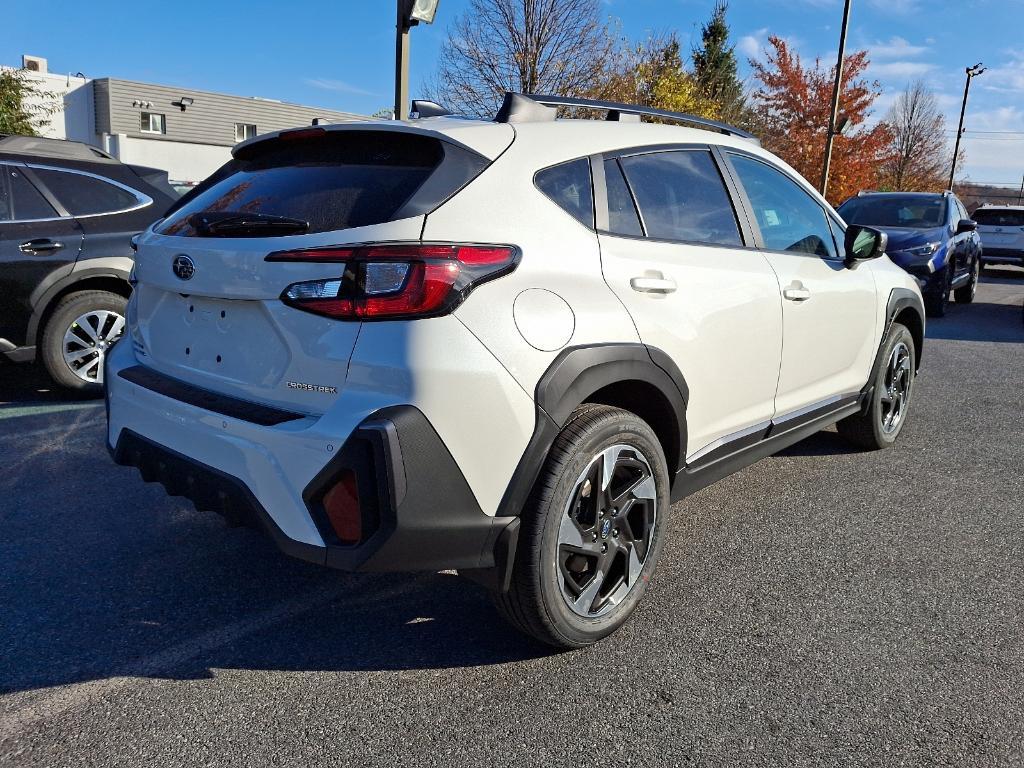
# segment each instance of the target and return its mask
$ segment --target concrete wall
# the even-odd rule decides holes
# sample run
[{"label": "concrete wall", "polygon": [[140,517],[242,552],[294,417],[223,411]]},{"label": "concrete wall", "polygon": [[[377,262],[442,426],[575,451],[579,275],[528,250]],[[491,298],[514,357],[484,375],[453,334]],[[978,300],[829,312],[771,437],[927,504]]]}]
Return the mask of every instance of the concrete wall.
[{"label": "concrete wall", "polygon": [[231,158],[230,147],[172,141],[157,141],[120,134],[112,136],[104,149],[125,163],[141,165],[167,170],[170,180],[198,182],[205,178]]},{"label": "concrete wall", "polygon": [[[94,134],[91,127],[93,123],[91,112],[92,97],[88,87],[89,81],[85,78],[49,73],[28,73],[30,78],[36,82],[41,90],[48,92],[49,96],[29,98],[29,103],[36,105],[45,104],[56,107],[57,111],[48,117],[49,124],[40,129],[40,134],[48,138],[84,140],[87,135],[95,144]],[[90,103],[83,109],[83,99]],[[76,105],[69,110],[69,103]],[[4,65],[2,69],[12,69]]]}]

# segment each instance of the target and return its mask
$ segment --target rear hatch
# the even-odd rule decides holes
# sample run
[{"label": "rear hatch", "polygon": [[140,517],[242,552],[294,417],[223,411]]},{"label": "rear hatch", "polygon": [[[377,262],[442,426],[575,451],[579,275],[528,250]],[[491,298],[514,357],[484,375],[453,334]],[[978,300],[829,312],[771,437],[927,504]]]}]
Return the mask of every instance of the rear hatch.
[{"label": "rear hatch", "polygon": [[468,183],[487,166],[491,159],[437,133],[384,124],[291,130],[237,146],[234,159],[178,202],[165,219],[140,238],[136,260],[136,303],[130,326],[136,353],[145,365],[173,377],[230,396],[314,414],[327,410],[341,392],[361,322],[322,317],[285,304],[281,295],[295,283],[341,279],[345,264],[266,261],[270,253],[366,243],[420,241],[425,215]]},{"label": "rear hatch", "polygon": [[976,211],[973,218],[978,224],[983,248],[990,248],[1002,250],[1018,250],[1024,252],[1024,209],[1016,208],[1008,208],[1004,210],[996,208],[987,208]]}]

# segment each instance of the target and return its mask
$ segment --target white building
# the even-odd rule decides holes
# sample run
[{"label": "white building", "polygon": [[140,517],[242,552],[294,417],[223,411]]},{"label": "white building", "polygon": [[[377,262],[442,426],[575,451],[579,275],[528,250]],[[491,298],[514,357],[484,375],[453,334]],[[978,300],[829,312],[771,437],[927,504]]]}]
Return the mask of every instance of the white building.
[{"label": "white building", "polygon": [[231,147],[239,141],[261,133],[311,124],[315,118],[328,122],[366,120],[365,116],[252,97],[245,97],[110,78],[89,79],[80,75],[59,75],[48,72],[46,59],[23,55],[22,66],[31,71],[43,90],[53,93],[58,110],[49,118],[51,123],[40,132],[45,136],[81,141],[103,149],[123,162],[165,169],[173,182],[199,182],[229,159]]}]

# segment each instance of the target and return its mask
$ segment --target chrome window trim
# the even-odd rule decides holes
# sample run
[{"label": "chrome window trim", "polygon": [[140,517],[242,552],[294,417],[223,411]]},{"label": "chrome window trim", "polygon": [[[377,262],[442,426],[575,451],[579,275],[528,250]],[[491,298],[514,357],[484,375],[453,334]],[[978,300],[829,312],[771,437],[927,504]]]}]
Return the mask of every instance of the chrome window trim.
[{"label": "chrome window trim", "polygon": [[88,177],[119,188],[131,194],[137,200],[137,204],[126,208],[89,214],[60,216],[32,219],[15,219],[4,221],[8,224],[62,221],[72,219],[82,219],[121,214],[139,210],[153,204],[153,199],[135,189],[117,181],[100,175],[77,169],[16,161],[3,161],[0,165],[21,167],[68,173]]}]

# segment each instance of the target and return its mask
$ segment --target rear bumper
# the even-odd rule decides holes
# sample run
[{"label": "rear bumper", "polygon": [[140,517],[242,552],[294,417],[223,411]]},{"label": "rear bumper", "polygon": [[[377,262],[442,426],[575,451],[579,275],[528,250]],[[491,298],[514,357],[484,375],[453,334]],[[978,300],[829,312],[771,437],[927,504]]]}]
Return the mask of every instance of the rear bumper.
[{"label": "rear bumper", "polygon": [[982,261],[988,264],[1004,264],[1024,266],[1024,251],[1017,249],[1007,249],[986,247],[983,252]]},{"label": "rear bumper", "polygon": [[[230,522],[264,529],[284,553],[315,563],[349,571],[485,570],[510,563],[517,520],[485,515],[445,445],[422,412],[409,404],[378,409],[355,422],[340,445],[320,432],[321,426],[311,416],[262,425],[224,414],[226,403],[210,403],[219,410],[202,410],[172,396],[174,379],[164,393],[155,390],[156,384],[128,373],[138,366],[119,365],[119,361],[133,363],[129,345],[119,345],[107,360],[108,448],[117,463],[138,468],[146,482],[160,482],[170,495],[188,497],[199,510],[217,511]],[[320,500],[347,469],[357,476],[364,533],[357,544],[341,544],[321,506]]]}]

